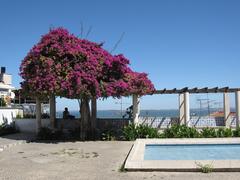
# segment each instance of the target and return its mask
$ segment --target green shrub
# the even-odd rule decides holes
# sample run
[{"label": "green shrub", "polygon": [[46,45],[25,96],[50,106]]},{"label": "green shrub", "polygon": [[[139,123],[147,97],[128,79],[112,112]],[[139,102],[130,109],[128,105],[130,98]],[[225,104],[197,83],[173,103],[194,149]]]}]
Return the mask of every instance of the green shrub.
[{"label": "green shrub", "polygon": [[112,130],[106,130],[108,131],[104,131],[101,135],[101,139],[105,141],[111,141],[116,140],[115,132]]},{"label": "green shrub", "polygon": [[232,133],[234,137],[240,137],[240,128],[238,128],[234,130],[233,131]]},{"label": "green shrub", "polygon": [[224,137],[224,130],[225,132],[224,128],[220,128],[216,131],[217,137]]},{"label": "green shrub", "polygon": [[128,126],[124,127],[123,132],[124,139],[127,140],[131,141],[136,139],[139,138],[158,138],[159,136],[158,130],[149,126],[140,124],[142,125],[129,124]]},{"label": "green shrub", "polygon": [[232,129],[230,128],[226,128],[224,132],[224,137],[232,137],[233,135]]},{"label": "green shrub", "polygon": [[160,136],[167,138],[196,138],[200,136],[199,132],[195,129],[197,128],[189,127],[185,126],[187,125],[172,125],[171,127],[164,130],[162,135]]},{"label": "green shrub", "polygon": [[38,140],[61,140],[63,139],[63,135],[62,131],[58,130],[50,130],[52,129],[45,127],[41,127],[39,131],[37,137]]},{"label": "green shrub", "polygon": [[206,138],[212,138],[217,137],[217,136],[216,132],[214,128],[206,127],[207,128],[203,128],[201,131],[201,137]]},{"label": "green shrub", "polygon": [[0,107],[5,107],[7,105],[4,99],[5,98],[0,98]]},{"label": "green shrub", "polygon": [[226,137],[240,137],[240,128],[233,130],[230,128],[222,128],[216,129],[209,127],[204,128],[199,131],[195,128],[193,127],[189,127],[185,125],[173,125],[170,127],[166,129],[164,129],[162,133],[158,133],[158,130],[154,128],[150,127],[146,125],[139,125],[137,126],[133,124],[129,124],[131,125],[126,126],[123,131],[125,141],[126,140],[134,140],[138,138],[205,138]]},{"label": "green shrub", "polygon": [[5,124],[7,123],[2,123],[4,124],[0,125],[0,136],[6,135],[9,134],[13,134],[18,132],[15,127],[16,126]]},{"label": "green shrub", "polygon": [[137,137],[138,138],[158,138],[159,136],[158,130],[155,128],[149,127],[151,126],[144,125],[140,124],[142,125],[138,125],[136,129]]},{"label": "green shrub", "polygon": [[[36,117],[36,115],[34,114],[23,114],[23,117],[21,118],[28,119],[35,119]],[[42,119],[46,119],[50,118],[49,114],[45,113],[42,113],[41,116]]]},{"label": "green shrub", "polygon": [[216,136],[219,137],[232,137],[233,133],[231,129],[229,128],[218,128],[220,129],[216,130]]},{"label": "green shrub", "polygon": [[24,117],[22,115],[18,113],[16,116],[16,119],[22,119]]},{"label": "green shrub", "polygon": [[130,124],[129,125],[124,127],[123,132],[124,139],[130,141],[135,140],[137,137],[136,127],[135,124],[132,123]]}]

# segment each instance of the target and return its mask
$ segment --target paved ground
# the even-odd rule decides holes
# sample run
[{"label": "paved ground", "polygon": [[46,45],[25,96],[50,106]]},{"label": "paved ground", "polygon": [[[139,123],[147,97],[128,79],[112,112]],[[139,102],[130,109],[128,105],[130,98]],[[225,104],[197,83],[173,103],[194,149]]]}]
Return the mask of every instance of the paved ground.
[{"label": "paved ground", "polygon": [[[212,173],[208,174],[196,173],[181,173],[159,172],[118,172],[128,152],[132,145],[132,142],[102,142],[98,141],[96,142],[64,142],[55,144],[45,143],[25,143],[19,144],[5,148],[0,154],[0,179],[3,180],[7,179],[22,180],[57,180],[66,179],[73,180],[77,179],[84,180],[105,180],[126,179],[130,180],[137,179],[150,179],[157,180],[161,179],[166,180],[194,180],[209,179],[220,180],[218,179],[226,180],[224,179],[235,180],[240,179],[240,173]],[[9,143],[17,141],[16,138],[10,137],[13,139],[0,138],[0,146],[2,142],[10,141]]]}]

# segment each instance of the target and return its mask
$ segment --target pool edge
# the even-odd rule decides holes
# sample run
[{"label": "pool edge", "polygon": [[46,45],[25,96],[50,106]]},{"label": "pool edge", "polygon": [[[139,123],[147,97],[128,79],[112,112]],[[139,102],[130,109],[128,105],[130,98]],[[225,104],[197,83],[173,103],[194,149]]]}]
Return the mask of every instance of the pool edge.
[{"label": "pool edge", "polygon": [[135,141],[131,151],[126,161],[125,166],[126,171],[164,171],[171,172],[171,171],[175,172],[179,171],[180,172],[192,172],[201,171],[201,168],[197,166],[196,162],[203,164],[203,165],[208,164],[213,164],[213,172],[240,172],[240,160],[197,160],[199,161],[191,160],[144,160],[144,155],[145,145],[153,143],[156,144],[202,144],[200,143],[209,144],[220,144],[218,143],[227,144],[240,144],[240,138],[185,138],[183,139],[138,139]]}]

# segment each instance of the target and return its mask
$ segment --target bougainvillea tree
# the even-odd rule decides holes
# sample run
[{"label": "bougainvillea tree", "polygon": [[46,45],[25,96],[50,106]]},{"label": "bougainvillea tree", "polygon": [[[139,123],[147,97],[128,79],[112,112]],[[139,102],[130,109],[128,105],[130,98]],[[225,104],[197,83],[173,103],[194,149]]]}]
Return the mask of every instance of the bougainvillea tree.
[{"label": "bougainvillea tree", "polygon": [[81,99],[81,118],[83,129],[88,129],[90,120],[89,119],[89,107],[88,103],[91,98],[106,98],[110,96],[114,97],[127,96],[133,94],[143,95],[144,94],[154,92],[154,87],[153,85],[145,73],[140,73],[132,71],[129,66],[129,60],[122,55],[112,55],[101,47],[101,45],[84,39],[81,39],[71,34],[64,28],[51,29],[50,32],[42,37],[39,43],[34,46],[23,60],[20,69],[20,74],[23,79],[21,84],[24,91],[29,92],[39,97],[44,97],[52,95],[74,99]]}]

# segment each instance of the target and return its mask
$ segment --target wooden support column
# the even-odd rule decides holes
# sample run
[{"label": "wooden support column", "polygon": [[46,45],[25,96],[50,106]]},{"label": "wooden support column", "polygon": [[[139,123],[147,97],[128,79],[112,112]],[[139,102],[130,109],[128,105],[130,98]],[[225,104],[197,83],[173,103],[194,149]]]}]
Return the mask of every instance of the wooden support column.
[{"label": "wooden support column", "polygon": [[36,97],[36,133],[38,133],[40,128],[41,128],[41,102],[39,97]]},{"label": "wooden support column", "polygon": [[224,93],[223,95],[224,109],[224,119],[225,125],[226,127],[230,127],[231,123],[230,114],[230,100],[229,95],[228,93]]},{"label": "wooden support column", "polygon": [[56,99],[54,95],[51,95],[49,100],[50,108],[50,118],[51,126],[54,130],[55,126],[56,122],[55,124],[56,116]]},{"label": "wooden support column", "polygon": [[97,120],[97,100],[95,97],[91,99],[91,127],[93,135],[95,135],[96,126]]},{"label": "wooden support column", "polygon": [[184,94],[179,94],[179,122],[181,125],[184,124]]},{"label": "wooden support column", "polygon": [[236,91],[235,94],[236,101],[235,99],[236,105],[236,128],[239,128],[240,114],[240,91]]},{"label": "wooden support column", "polygon": [[132,97],[133,101],[133,123],[137,125],[138,123],[139,125],[139,118],[138,120],[140,113],[140,99],[139,95],[134,94]]},{"label": "wooden support column", "polygon": [[188,126],[190,119],[190,112],[189,97],[189,92],[185,92],[184,95],[184,124]]}]

